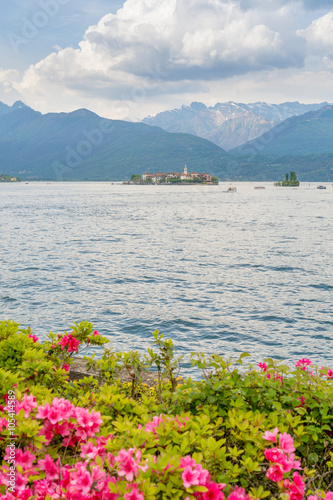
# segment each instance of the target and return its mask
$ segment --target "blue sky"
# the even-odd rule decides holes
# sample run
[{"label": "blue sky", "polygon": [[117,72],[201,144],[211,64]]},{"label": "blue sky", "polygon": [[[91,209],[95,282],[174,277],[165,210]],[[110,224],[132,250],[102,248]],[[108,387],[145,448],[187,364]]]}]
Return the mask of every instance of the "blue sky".
[{"label": "blue sky", "polygon": [[280,102],[296,100],[303,102],[333,102],[333,0],[128,0],[124,1],[110,0],[12,0],[3,4],[0,21],[0,100],[8,104],[20,99],[41,112],[73,110],[83,106],[107,117],[135,120],[194,101],[202,101],[209,105],[230,100],[241,102]]}]

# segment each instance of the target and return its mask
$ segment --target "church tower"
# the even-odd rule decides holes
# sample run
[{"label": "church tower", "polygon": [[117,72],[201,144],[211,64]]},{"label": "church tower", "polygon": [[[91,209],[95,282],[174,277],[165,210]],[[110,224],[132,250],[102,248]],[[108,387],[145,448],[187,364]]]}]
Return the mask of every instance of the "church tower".
[{"label": "church tower", "polygon": [[184,174],[187,175],[187,168],[186,163],[184,169]]}]

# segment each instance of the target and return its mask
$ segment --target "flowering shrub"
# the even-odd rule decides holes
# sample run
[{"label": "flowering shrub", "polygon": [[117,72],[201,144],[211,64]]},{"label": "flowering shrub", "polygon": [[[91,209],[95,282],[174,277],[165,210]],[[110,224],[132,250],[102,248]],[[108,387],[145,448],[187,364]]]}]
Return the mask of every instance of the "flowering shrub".
[{"label": "flowering shrub", "polygon": [[[254,500],[271,497],[283,500],[323,499],[333,500],[333,493],[329,491],[333,482],[333,455],[331,418],[333,402],[332,370],[325,367],[319,369],[307,359],[297,360],[295,370],[269,359],[259,364],[259,369],[253,366],[239,369],[246,353],[235,362],[214,355],[208,358],[202,354],[193,354],[192,363],[203,371],[204,378],[198,381],[186,380],[179,384],[177,376],[181,360],[174,356],[172,342],[155,332],[155,344],[161,352],[150,351],[144,359],[137,353],[115,353],[109,349],[105,350],[100,362],[90,359],[88,366],[98,370],[98,379],[91,377],[75,382],[68,382],[68,374],[73,356],[89,346],[103,346],[107,341],[87,321],[76,325],[63,334],[50,334],[44,344],[29,330],[22,330],[13,322],[0,322],[0,450],[2,463],[0,470],[0,496],[6,500],[20,499],[119,500],[167,499],[196,500]],[[144,385],[144,370],[155,363],[157,369],[155,386]],[[13,470],[13,448],[7,444],[15,422],[15,466]],[[121,382],[117,377],[122,368],[129,376],[132,382]],[[7,481],[15,472],[15,489]]]}]

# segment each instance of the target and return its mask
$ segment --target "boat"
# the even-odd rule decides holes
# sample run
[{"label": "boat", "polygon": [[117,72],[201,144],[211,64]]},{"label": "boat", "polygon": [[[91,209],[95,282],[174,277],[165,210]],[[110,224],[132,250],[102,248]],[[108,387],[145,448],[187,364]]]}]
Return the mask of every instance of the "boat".
[{"label": "boat", "polygon": [[263,186],[255,186],[254,189],[261,190],[266,188]]},{"label": "boat", "polygon": [[228,188],[227,192],[236,192],[237,190],[237,188],[233,186],[232,186]]},{"label": "boat", "polygon": [[326,186],[320,185],[319,186],[318,184],[317,189],[326,189]]}]

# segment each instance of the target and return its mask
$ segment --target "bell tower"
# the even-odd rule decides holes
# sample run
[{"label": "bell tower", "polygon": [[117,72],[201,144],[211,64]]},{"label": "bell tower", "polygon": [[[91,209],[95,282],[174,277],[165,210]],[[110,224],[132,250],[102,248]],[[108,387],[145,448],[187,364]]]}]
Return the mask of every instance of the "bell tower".
[{"label": "bell tower", "polygon": [[188,171],[187,173],[187,168],[186,163],[184,169],[184,174],[187,175]]}]

